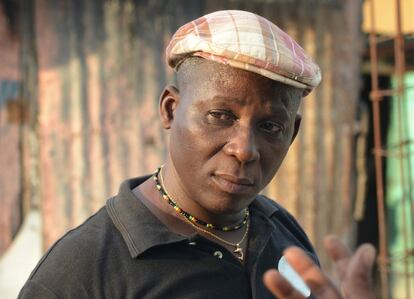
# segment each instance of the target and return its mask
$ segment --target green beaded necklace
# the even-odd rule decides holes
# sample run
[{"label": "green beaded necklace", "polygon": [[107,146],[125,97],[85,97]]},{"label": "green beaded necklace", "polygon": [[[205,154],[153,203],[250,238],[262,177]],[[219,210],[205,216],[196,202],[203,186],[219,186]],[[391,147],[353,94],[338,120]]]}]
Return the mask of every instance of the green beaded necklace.
[{"label": "green beaded necklace", "polygon": [[162,168],[162,166],[156,169],[156,171],[153,176],[156,188],[161,194],[162,198],[167,201],[167,203],[173,207],[175,211],[193,223],[197,224],[206,228],[218,230],[223,231],[232,231],[237,230],[243,227],[247,223],[249,216],[249,210],[247,207],[245,210],[245,215],[242,221],[234,226],[219,226],[209,223],[203,221],[197,218],[180,208],[177,204],[166,191],[162,185],[159,180],[159,176]]}]

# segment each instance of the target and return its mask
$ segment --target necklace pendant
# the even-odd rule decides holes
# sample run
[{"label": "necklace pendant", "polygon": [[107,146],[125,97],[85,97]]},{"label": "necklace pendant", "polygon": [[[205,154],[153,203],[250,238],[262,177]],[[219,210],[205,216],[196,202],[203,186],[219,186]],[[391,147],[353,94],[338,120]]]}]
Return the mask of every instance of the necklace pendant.
[{"label": "necklace pendant", "polygon": [[242,261],[244,257],[244,256],[242,248],[237,245],[236,246],[236,247],[234,251],[233,251],[236,255],[237,258]]}]

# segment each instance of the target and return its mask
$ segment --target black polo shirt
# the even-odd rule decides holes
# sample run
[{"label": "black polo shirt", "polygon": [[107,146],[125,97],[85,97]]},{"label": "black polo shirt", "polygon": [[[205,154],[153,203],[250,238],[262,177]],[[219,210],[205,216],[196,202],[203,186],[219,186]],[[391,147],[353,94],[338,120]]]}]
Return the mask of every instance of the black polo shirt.
[{"label": "black polo shirt", "polygon": [[276,268],[283,251],[287,246],[294,245],[301,247],[317,261],[313,248],[303,231],[292,216],[276,203],[262,196],[257,196],[250,206],[251,222],[246,262],[243,266],[234,256],[223,247],[197,234],[186,236],[173,233],[150,212],[132,192],[134,188],[146,180],[148,176],[124,181],[118,195],[108,200],[106,206],[93,215],[80,226],[70,231],[54,244],[37,265],[20,293],[18,298],[164,298],[204,298],[208,299],[231,298],[274,298],[262,283],[262,274],[270,268]]}]

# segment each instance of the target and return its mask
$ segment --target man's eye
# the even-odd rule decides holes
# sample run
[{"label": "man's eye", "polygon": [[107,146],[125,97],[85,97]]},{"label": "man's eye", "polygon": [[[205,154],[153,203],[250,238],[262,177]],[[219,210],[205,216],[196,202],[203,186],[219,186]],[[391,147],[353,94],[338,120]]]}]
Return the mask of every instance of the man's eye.
[{"label": "man's eye", "polygon": [[215,110],[213,111],[209,111],[208,116],[208,117],[210,121],[219,122],[231,122],[235,120],[235,118],[234,114],[229,111]]},{"label": "man's eye", "polygon": [[283,126],[277,123],[269,121],[268,121],[261,124],[261,129],[267,133],[267,134],[274,135],[280,134],[284,130]]}]

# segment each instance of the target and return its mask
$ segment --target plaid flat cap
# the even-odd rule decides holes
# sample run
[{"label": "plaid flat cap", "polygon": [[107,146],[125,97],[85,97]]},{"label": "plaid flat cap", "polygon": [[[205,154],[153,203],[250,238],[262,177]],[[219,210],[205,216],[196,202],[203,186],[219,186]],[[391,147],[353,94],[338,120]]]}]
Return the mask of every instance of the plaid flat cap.
[{"label": "plaid flat cap", "polygon": [[304,96],[320,83],[321,75],[319,67],[291,37],[277,26],[268,20],[251,12],[236,10],[225,10],[211,13],[186,24],[177,30],[166,49],[167,63],[176,70],[182,61],[188,57],[196,56],[257,73],[261,75],[288,85],[304,89]]}]

